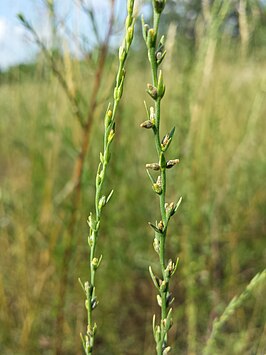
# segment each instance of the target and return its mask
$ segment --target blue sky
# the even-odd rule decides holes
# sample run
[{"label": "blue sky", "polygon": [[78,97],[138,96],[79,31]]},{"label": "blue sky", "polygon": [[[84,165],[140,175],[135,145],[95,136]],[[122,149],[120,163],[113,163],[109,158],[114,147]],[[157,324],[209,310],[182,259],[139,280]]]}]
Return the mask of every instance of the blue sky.
[{"label": "blue sky", "polygon": [[[50,29],[47,11],[42,0],[0,0],[0,69],[4,69],[13,64],[32,60],[38,49],[30,39],[28,34],[23,28],[16,16],[19,13],[23,13],[28,20],[33,24],[39,34],[45,41],[49,41]],[[60,18],[66,20],[68,26],[72,32],[85,34],[91,41],[89,42],[93,43],[92,32],[88,23],[87,17],[82,13],[77,5],[78,0],[56,0],[57,12]],[[104,35],[108,21],[108,0],[87,0],[94,8],[97,15],[97,20],[100,25],[102,35]],[[126,0],[117,0],[116,13],[118,21],[125,19]],[[73,46],[72,51],[78,51]]]}]

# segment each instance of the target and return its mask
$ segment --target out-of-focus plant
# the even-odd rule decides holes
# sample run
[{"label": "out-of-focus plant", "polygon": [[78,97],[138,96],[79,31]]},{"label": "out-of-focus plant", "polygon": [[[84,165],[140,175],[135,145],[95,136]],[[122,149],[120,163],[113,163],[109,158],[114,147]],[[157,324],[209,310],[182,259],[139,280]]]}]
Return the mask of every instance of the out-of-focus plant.
[{"label": "out-of-focus plant", "polygon": [[84,350],[87,355],[92,354],[94,349],[97,326],[93,316],[93,311],[96,307],[98,303],[96,292],[96,273],[102,260],[102,255],[99,257],[96,256],[96,247],[98,239],[100,226],[102,219],[102,211],[103,209],[109,201],[113,193],[113,189],[107,196],[103,195],[103,190],[107,169],[111,155],[110,148],[115,135],[115,120],[118,107],[123,91],[125,75],[125,64],[133,38],[134,30],[134,19],[133,14],[134,0],[128,0],[127,5],[127,16],[125,26],[125,36],[122,44],[119,49],[119,63],[116,78],[116,82],[113,94],[113,103],[108,105],[105,117],[103,151],[100,155],[100,161],[96,176],[95,209],[94,213],[91,212],[88,219],[89,231],[88,243],[90,250],[89,264],[90,266],[90,276],[89,280],[83,284],[80,280],[81,285],[86,297],[85,305],[87,312],[87,327],[86,334],[81,336]]}]

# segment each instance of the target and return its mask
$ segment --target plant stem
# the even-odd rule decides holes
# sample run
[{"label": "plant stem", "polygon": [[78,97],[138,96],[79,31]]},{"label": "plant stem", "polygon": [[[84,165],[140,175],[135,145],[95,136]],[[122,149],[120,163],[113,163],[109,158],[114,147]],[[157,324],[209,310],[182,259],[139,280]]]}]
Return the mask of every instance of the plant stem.
[{"label": "plant stem", "polygon": [[89,229],[90,227],[88,242],[90,249],[90,254],[89,258],[90,266],[90,278],[85,284],[81,284],[86,296],[87,322],[87,330],[85,336],[81,335],[84,351],[86,355],[92,354],[95,343],[95,337],[97,326],[93,318],[93,311],[98,303],[96,292],[96,272],[100,265],[102,257],[96,258],[96,249],[101,221],[101,215],[103,207],[108,203],[112,195],[113,191],[111,191],[107,197],[103,193],[103,189],[110,157],[110,149],[115,133],[115,119],[118,106],[122,96],[125,74],[125,64],[132,41],[134,32],[134,21],[133,14],[134,0],[128,0],[127,5],[128,14],[127,16],[125,28],[125,36],[122,44],[119,50],[119,63],[114,91],[113,104],[108,106],[105,117],[105,126],[103,148],[103,153],[100,153],[100,161],[97,172],[96,177],[95,206],[94,215],[92,212],[88,219]]},{"label": "plant stem", "polygon": [[150,274],[155,286],[159,293],[157,297],[158,303],[161,308],[161,318],[158,326],[155,323],[155,315],[153,319],[153,331],[156,344],[157,355],[165,355],[171,350],[167,344],[168,332],[172,324],[172,309],[169,309],[172,299],[169,290],[169,280],[176,270],[177,262],[174,264],[171,259],[166,263],[166,243],[167,229],[169,221],[176,211],[179,205],[172,203],[170,205],[166,203],[166,190],[167,184],[166,173],[166,169],[175,165],[178,161],[178,159],[166,161],[165,154],[171,142],[174,133],[174,129],[161,140],[160,133],[161,105],[161,101],[164,95],[165,89],[163,81],[162,71],[157,71],[165,55],[164,46],[164,36],[158,43],[157,38],[161,14],[165,6],[166,0],[153,0],[153,28],[149,29],[149,26],[142,21],[143,29],[143,34],[147,47],[152,76],[152,84],[147,84],[148,92],[154,101],[154,108],[150,107],[150,116],[148,116],[148,120],[141,124],[141,127],[152,128],[154,135],[155,146],[158,157],[159,163],[146,164],[146,167],[160,172],[156,182],[149,172],[148,174],[153,184],[153,189],[159,196],[161,220],[154,225],[150,224],[155,231],[154,248],[158,254],[161,271],[161,279],[155,276],[150,267]]}]

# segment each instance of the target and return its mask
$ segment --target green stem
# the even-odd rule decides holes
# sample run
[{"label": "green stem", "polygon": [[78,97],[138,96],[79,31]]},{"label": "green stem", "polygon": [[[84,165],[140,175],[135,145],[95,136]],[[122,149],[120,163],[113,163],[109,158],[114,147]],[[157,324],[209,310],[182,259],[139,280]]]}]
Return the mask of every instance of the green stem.
[{"label": "green stem", "polygon": [[105,118],[105,126],[103,148],[103,154],[101,154],[100,161],[96,177],[95,206],[95,210],[94,215],[90,214],[89,221],[90,230],[88,242],[90,249],[89,261],[90,265],[89,272],[90,270],[89,281],[85,283],[84,287],[82,286],[85,291],[86,297],[87,319],[87,329],[85,337],[81,335],[84,351],[86,355],[92,354],[95,342],[96,324],[93,320],[93,309],[97,306],[96,291],[96,272],[102,259],[96,257],[96,249],[101,220],[101,215],[102,209],[108,202],[111,196],[111,194],[107,197],[103,195],[103,189],[110,157],[110,148],[115,134],[114,130],[116,113],[122,96],[125,73],[125,64],[132,41],[134,30],[134,21],[133,14],[134,0],[128,0],[127,4],[128,14],[125,27],[126,33],[122,44],[119,50],[119,63],[114,91],[113,107],[111,111],[111,105],[108,107]]},{"label": "green stem", "polygon": [[153,16],[153,28],[151,29],[143,22],[143,34],[146,41],[152,77],[152,87],[150,93],[155,102],[154,107],[154,111],[155,117],[149,118],[154,125],[153,129],[155,145],[159,163],[151,164],[156,170],[160,169],[160,178],[156,184],[160,184],[158,189],[153,190],[160,195],[159,199],[161,219],[157,226],[152,226],[156,229],[154,245],[155,250],[159,255],[159,260],[161,271],[161,279],[157,282],[152,272],[151,276],[157,289],[159,292],[158,301],[161,308],[161,318],[158,325],[153,324],[157,355],[161,355],[165,352],[169,351],[171,347],[167,347],[167,334],[171,326],[171,310],[168,310],[169,304],[169,281],[176,267],[172,262],[166,263],[166,241],[167,229],[170,217],[176,212],[175,208],[169,210],[166,204],[166,188],[167,184],[166,175],[166,168],[171,167],[171,163],[168,167],[165,157],[165,152],[172,138],[172,133],[167,144],[164,140],[161,144],[160,131],[161,107],[161,100],[164,94],[164,86],[162,73],[158,74],[158,67],[160,63],[157,57],[163,46],[162,39],[157,49],[157,39],[161,13],[165,5],[166,0],[153,0],[153,5],[154,9]]}]

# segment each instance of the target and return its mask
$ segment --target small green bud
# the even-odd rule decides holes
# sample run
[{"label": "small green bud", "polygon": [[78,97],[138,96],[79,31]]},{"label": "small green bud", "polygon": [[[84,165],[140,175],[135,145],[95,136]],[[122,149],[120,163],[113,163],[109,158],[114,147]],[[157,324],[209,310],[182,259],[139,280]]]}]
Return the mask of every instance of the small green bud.
[{"label": "small green bud", "polygon": [[160,295],[157,295],[157,302],[160,308],[161,306],[162,308],[162,299]]},{"label": "small green bud", "polygon": [[165,204],[166,211],[168,216],[171,217],[174,215],[175,211],[175,205],[172,201],[170,204]]},{"label": "small green bud", "polygon": [[96,177],[96,185],[100,186],[98,185],[100,185],[102,180],[100,174],[97,174]]},{"label": "small green bud", "polygon": [[90,286],[88,281],[87,280],[84,284],[84,287],[87,294],[89,291]]},{"label": "small green bud", "polygon": [[161,330],[159,325],[158,324],[155,328],[155,339],[156,343],[159,343],[161,340]]},{"label": "small green bud", "polygon": [[157,180],[155,184],[153,184],[153,189],[156,193],[160,195],[162,193],[162,189],[161,176],[158,176]]},{"label": "small green bud", "polygon": [[173,127],[173,129],[168,133],[164,136],[161,142],[161,147],[163,151],[166,151],[170,145],[171,142],[175,131],[175,127]]},{"label": "small green bud", "polygon": [[110,123],[111,125],[112,119],[112,115],[113,113],[111,109],[110,110],[111,105],[109,103],[108,108],[105,115],[105,126],[106,128],[109,127]]},{"label": "small green bud", "polygon": [[109,145],[112,141],[114,137],[115,133],[116,132],[112,129],[109,134],[108,137],[108,143]]},{"label": "small green bud", "polygon": [[161,186],[159,186],[156,182],[155,185],[154,183],[152,187],[155,193],[156,192],[159,196],[162,192],[162,190]]},{"label": "small green bud", "polygon": [[148,24],[145,24],[143,15],[141,18],[142,26],[142,34],[145,42],[147,41],[147,37],[149,28]]},{"label": "small green bud", "polygon": [[157,65],[160,65],[164,59],[166,54],[166,51],[159,51],[156,55],[156,59]]},{"label": "small green bud", "polygon": [[167,268],[166,266],[165,272],[167,276],[167,277],[171,277],[173,270],[174,272],[175,266],[175,265],[171,259],[168,261]]},{"label": "small green bud", "polygon": [[128,15],[126,19],[126,28],[129,28],[131,25],[133,21],[133,20],[132,16]]},{"label": "small green bud", "polygon": [[156,87],[155,87],[151,84],[148,83],[147,86],[147,90],[146,90],[149,95],[155,100],[156,100],[158,96],[158,92]]},{"label": "small green bud", "polygon": [[165,90],[165,86],[163,80],[163,75],[161,70],[160,69],[158,80],[158,84],[157,91],[158,97],[162,98],[164,96]]},{"label": "small green bud", "polygon": [[97,330],[97,325],[98,324],[94,323],[93,330],[94,336],[96,334]]},{"label": "small green bud", "polygon": [[162,10],[163,12],[165,6],[166,0],[153,0],[153,5],[155,10],[158,14],[162,13]]},{"label": "small green bud", "polygon": [[120,88],[121,87],[115,87],[114,92],[114,99],[115,101],[119,101],[122,95]]},{"label": "small green bud", "polygon": [[87,335],[89,336],[93,336],[93,330],[91,326],[89,325],[87,325]]},{"label": "small green bud", "polygon": [[104,196],[102,196],[99,201],[98,206],[98,207],[100,210],[105,206],[106,202],[106,197]]},{"label": "small green bud", "polygon": [[126,57],[126,52],[124,46],[121,46],[119,49],[119,60],[122,62],[124,62]]},{"label": "small green bud", "polygon": [[89,226],[92,230],[96,230],[96,222],[94,218],[93,217],[92,213],[91,212],[88,218],[87,222]]},{"label": "small green bud", "polygon": [[147,39],[147,41],[146,41],[148,49],[153,48],[155,47],[156,41],[156,37],[155,30],[152,28],[148,30]]},{"label": "small green bud", "polygon": [[166,160],[163,152],[162,154],[161,152],[160,157],[160,167],[161,169],[165,169],[167,166]]},{"label": "small green bud", "polygon": [[93,244],[93,238],[90,236],[88,236],[88,244],[91,248]]},{"label": "small green bud", "polygon": [[131,45],[134,34],[134,28],[135,27],[131,26],[129,27],[128,27],[126,35],[126,40],[128,47]]},{"label": "small green bud", "polygon": [[94,257],[91,263],[93,269],[96,270],[98,268],[98,264],[99,262],[98,258]]},{"label": "small green bud", "polygon": [[127,4],[127,12],[130,14],[134,13],[133,12],[134,5],[134,1],[132,0],[130,1],[128,1]]},{"label": "small green bud", "polygon": [[167,282],[164,280],[163,280],[160,286],[160,291],[163,292],[166,290],[167,286]]}]

